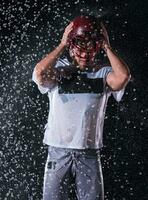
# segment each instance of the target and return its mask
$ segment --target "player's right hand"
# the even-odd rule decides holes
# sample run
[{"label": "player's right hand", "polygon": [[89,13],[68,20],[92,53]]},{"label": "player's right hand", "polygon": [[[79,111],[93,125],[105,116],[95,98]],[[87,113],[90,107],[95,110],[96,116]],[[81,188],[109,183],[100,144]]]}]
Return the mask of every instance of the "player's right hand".
[{"label": "player's right hand", "polygon": [[68,44],[68,36],[71,31],[72,31],[73,27],[73,22],[71,22],[65,29],[64,33],[61,40],[61,44],[65,46],[69,45]]}]

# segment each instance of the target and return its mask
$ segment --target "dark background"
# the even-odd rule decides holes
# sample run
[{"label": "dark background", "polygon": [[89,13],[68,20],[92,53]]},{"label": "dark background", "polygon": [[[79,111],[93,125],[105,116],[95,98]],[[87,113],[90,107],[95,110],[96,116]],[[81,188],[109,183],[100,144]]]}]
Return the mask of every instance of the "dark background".
[{"label": "dark background", "polygon": [[[76,16],[83,12],[94,14],[101,17],[107,28],[110,38],[111,45],[117,52],[128,64],[132,74],[132,78],[127,87],[122,101],[118,103],[111,97],[108,104],[105,120],[104,135],[104,147],[102,151],[102,163],[104,176],[105,190],[105,200],[148,200],[148,180],[147,171],[148,167],[147,156],[147,132],[148,122],[147,117],[148,109],[147,105],[148,99],[148,86],[147,82],[148,68],[147,62],[148,54],[148,44],[147,40],[148,30],[148,7],[146,1],[139,0],[119,1],[108,0],[82,1],[64,1],[52,0],[54,1],[38,0],[2,0],[0,4],[1,22],[1,41],[2,45],[1,50],[0,85],[0,200],[40,200],[42,197],[42,186],[44,169],[47,153],[47,146],[42,144],[43,135],[48,113],[48,100],[47,95],[40,94],[35,84],[31,80],[33,68],[38,61],[55,47],[59,43],[66,25]],[[102,51],[102,59],[107,59]]]}]

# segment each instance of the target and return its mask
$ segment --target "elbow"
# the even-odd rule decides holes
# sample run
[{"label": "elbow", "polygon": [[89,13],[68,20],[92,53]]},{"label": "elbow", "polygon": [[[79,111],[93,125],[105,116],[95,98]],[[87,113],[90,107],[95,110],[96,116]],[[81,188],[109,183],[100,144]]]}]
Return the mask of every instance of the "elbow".
[{"label": "elbow", "polygon": [[37,81],[39,85],[44,86],[48,86],[50,84],[55,84],[56,80],[55,72],[53,70],[49,69],[45,69],[39,64],[37,64],[34,69],[35,76]]},{"label": "elbow", "polygon": [[116,75],[118,80],[120,80],[118,81],[122,83],[120,84],[124,84],[123,85],[127,83],[128,83],[128,82],[131,78],[131,76],[130,71],[128,66],[127,65],[124,71],[123,69],[123,72]]},{"label": "elbow", "polygon": [[125,85],[130,81],[131,77],[130,71],[129,73],[128,73],[122,77],[124,78],[120,79],[122,80],[123,85]]},{"label": "elbow", "polygon": [[36,79],[41,86],[43,84],[42,71],[41,67],[37,64],[34,69],[34,72]]},{"label": "elbow", "polygon": [[125,88],[129,81],[130,81],[131,77],[131,75],[129,73],[127,76],[126,74],[123,78],[122,80],[121,78],[120,89]]},{"label": "elbow", "polygon": [[37,63],[34,69],[37,76],[41,75],[44,69],[43,68],[39,63]]},{"label": "elbow", "polygon": [[125,75],[124,75],[116,80],[114,85],[113,83],[112,86],[113,87],[111,87],[113,91],[118,91],[126,87],[126,86],[130,80],[131,78],[131,74],[130,73]]}]

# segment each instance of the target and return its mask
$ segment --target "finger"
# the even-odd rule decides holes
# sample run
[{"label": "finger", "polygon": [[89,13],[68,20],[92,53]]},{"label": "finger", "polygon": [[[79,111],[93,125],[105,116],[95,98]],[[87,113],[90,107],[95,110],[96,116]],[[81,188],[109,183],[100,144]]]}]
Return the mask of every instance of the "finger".
[{"label": "finger", "polygon": [[65,28],[65,32],[69,32],[68,33],[73,29],[73,23],[71,23]]},{"label": "finger", "polygon": [[103,23],[101,21],[100,25],[101,23],[102,33],[106,35],[107,35],[107,31]]},{"label": "finger", "polygon": [[72,28],[73,24],[73,22],[69,22],[71,23],[66,27],[68,28]]},{"label": "finger", "polygon": [[104,30],[106,30],[105,26],[101,21],[100,25],[101,23],[101,28]]}]

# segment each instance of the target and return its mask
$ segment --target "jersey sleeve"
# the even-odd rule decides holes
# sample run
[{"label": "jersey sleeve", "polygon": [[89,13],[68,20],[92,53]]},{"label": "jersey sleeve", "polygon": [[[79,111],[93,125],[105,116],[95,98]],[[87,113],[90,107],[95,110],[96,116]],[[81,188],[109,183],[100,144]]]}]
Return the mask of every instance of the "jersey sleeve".
[{"label": "jersey sleeve", "polygon": [[46,84],[46,86],[42,86],[39,82],[36,76],[35,71],[36,70],[33,70],[32,79],[37,85],[39,90],[41,93],[42,94],[44,94],[51,90],[51,88],[54,86],[51,84],[47,86]]},{"label": "jersey sleeve", "polygon": [[119,102],[120,102],[124,94],[125,90],[125,88],[122,89],[118,91],[112,91],[112,94],[116,101]]},{"label": "jersey sleeve", "polygon": [[[32,76],[32,80],[37,84],[38,88],[42,95],[43,94],[44,94],[51,91],[56,85],[57,84],[51,84],[51,83],[45,86],[42,86],[37,79],[35,72],[35,70],[33,70]],[[69,64],[67,59],[59,59],[56,64],[55,67],[56,68],[57,68],[61,66],[65,66],[65,65]]]},{"label": "jersey sleeve", "polygon": [[102,75],[101,76],[103,77],[105,90],[109,92],[111,92],[111,93],[117,102],[120,102],[124,94],[125,88],[120,89],[122,90],[116,91],[112,91],[110,87],[108,86],[106,80],[107,76],[111,71],[112,73],[112,67],[111,66],[108,66],[104,67],[101,69],[102,73],[101,71]]}]

